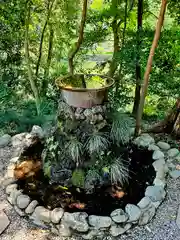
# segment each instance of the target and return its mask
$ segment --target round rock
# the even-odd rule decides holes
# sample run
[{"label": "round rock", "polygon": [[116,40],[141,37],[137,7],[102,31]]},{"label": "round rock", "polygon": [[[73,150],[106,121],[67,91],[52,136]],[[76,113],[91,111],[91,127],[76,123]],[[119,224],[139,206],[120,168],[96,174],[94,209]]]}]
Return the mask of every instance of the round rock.
[{"label": "round rock", "polygon": [[165,164],[166,164],[164,159],[160,159],[155,161],[154,160],[153,164],[152,164],[156,172],[157,170],[157,172],[160,171],[163,167],[164,169]]},{"label": "round rock", "polygon": [[55,208],[51,213],[51,221],[56,224],[59,223],[64,213],[64,210],[61,208]]},{"label": "round rock", "polygon": [[150,220],[151,222],[151,220],[155,214],[156,210],[154,206],[152,205],[149,206],[149,207],[143,210],[139,220],[139,225],[146,225]]},{"label": "round rock", "polygon": [[37,206],[39,207],[36,207],[34,212],[32,216],[32,220],[33,219],[41,221],[48,223],[50,223],[51,219],[51,212],[47,209],[41,206]]},{"label": "round rock", "polygon": [[110,216],[111,216],[112,220],[117,223],[123,223],[127,221],[128,219],[128,214],[126,213],[121,209],[117,209],[113,211]]},{"label": "round rock", "polygon": [[172,158],[176,157],[179,153],[179,150],[175,148],[171,148],[173,149],[169,149],[167,153],[168,155],[168,157]]},{"label": "round rock", "polygon": [[20,209],[24,209],[29,205],[30,201],[30,197],[26,195],[19,195],[17,198],[17,205]]},{"label": "round rock", "polygon": [[149,151],[153,151],[160,150],[160,148],[154,144],[150,144],[152,145],[149,145],[148,149]]},{"label": "round rock", "polygon": [[6,134],[1,137],[0,138],[0,148],[7,146],[11,141],[11,136],[7,134]]},{"label": "round rock", "polygon": [[38,204],[38,201],[34,200],[28,205],[29,206],[25,209],[25,213],[28,214],[32,214],[33,213],[35,209]]},{"label": "round rock", "polygon": [[148,186],[146,189],[145,196],[148,196],[151,200],[152,201],[154,202],[163,200],[165,196],[165,192],[163,187],[161,186]]},{"label": "round rock", "polygon": [[156,160],[164,158],[164,153],[162,151],[158,150],[157,150],[155,151],[154,152],[152,157],[155,161]]},{"label": "round rock", "polygon": [[110,230],[110,234],[114,237],[116,237],[124,233],[131,228],[131,224],[129,223],[127,224],[123,227],[116,225],[111,226]]},{"label": "round rock", "polygon": [[160,140],[157,144],[162,150],[166,150],[166,151],[170,149],[170,145],[168,143],[161,141]]},{"label": "round rock", "polygon": [[12,191],[16,190],[18,185],[16,184],[11,184],[7,186],[6,189],[6,194],[9,195],[10,195]]},{"label": "round rock", "polygon": [[140,207],[142,209],[146,208],[150,205],[151,201],[149,197],[145,197],[143,198],[142,198],[140,202],[137,204],[139,208]]},{"label": "round rock", "polygon": [[149,145],[154,144],[155,141],[154,138],[153,138],[148,134],[144,133],[146,134],[143,134],[135,139],[134,142],[136,145],[144,147],[149,147]]},{"label": "round rock", "polygon": [[129,215],[129,219],[128,222],[134,222],[138,220],[141,214],[141,212],[140,208],[135,205],[131,204],[127,204],[125,208],[126,213]]},{"label": "round rock", "polygon": [[90,215],[88,219],[89,220],[89,224],[95,228],[97,229],[102,228],[106,228],[110,227],[110,226],[112,222],[111,218],[110,217],[102,216]]}]

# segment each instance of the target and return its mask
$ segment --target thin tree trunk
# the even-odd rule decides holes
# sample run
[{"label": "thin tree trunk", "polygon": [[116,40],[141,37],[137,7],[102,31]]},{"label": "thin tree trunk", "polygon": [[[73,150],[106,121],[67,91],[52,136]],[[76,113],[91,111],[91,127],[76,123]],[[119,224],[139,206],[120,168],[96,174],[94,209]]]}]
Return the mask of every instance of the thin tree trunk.
[{"label": "thin tree trunk", "polygon": [[45,68],[43,81],[42,84],[42,92],[45,94],[47,87],[49,74],[49,70],[51,63],[52,56],[53,44],[54,35],[54,31],[52,27],[52,24],[49,24],[49,40],[48,53],[47,60]]},{"label": "thin tree trunk", "polygon": [[168,133],[172,133],[177,136],[180,137],[180,97],[179,97],[176,102],[174,106],[169,113],[165,119],[157,124],[156,124],[147,132],[159,133],[163,132]]},{"label": "thin tree trunk", "polygon": [[132,113],[135,117],[136,116],[138,109],[140,99],[141,83],[141,71],[140,58],[141,40],[142,25],[143,13],[143,0],[138,0],[138,5],[137,22],[137,41],[136,58],[136,84],[135,93],[134,104]]},{"label": "thin tree trunk", "polygon": [[38,116],[40,113],[40,99],[37,86],[36,85],[34,80],[32,71],[31,66],[29,52],[29,31],[30,13],[30,6],[28,2],[27,2],[26,6],[26,10],[25,25],[25,41],[24,45],[25,49],[25,57],[28,70],[28,76],[31,87],[35,100],[36,104],[37,112]]},{"label": "thin tree trunk", "polygon": [[54,0],[52,1],[50,5],[49,4],[49,0],[48,1],[47,12],[47,16],[42,30],[40,42],[39,49],[38,53],[39,51],[38,60],[36,66],[36,74],[35,72],[36,77],[38,76],[40,64],[42,56],[42,50],[44,38],[45,32],[48,24],[52,9],[54,1]]},{"label": "thin tree trunk", "polygon": [[75,56],[79,50],[81,45],[83,41],[84,31],[86,19],[87,11],[87,6],[88,0],[84,0],[83,2],[83,6],[81,22],[80,27],[78,40],[74,47],[70,50],[69,55],[69,60],[68,58],[69,64],[69,70],[71,75],[75,74],[74,73],[74,66],[73,61]]},{"label": "thin tree trunk", "polygon": [[[128,11],[127,13],[128,7],[128,0],[126,0],[125,3],[125,8],[124,19],[124,23],[123,32],[122,36],[121,49],[123,49],[125,41],[125,36],[127,24],[127,19]],[[116,90],[116,95],[117,95],[119,87],[120,81],[122,78],[122,72],[123,62],[121,58],[121,62],[120,64],[118,78],[117,77],[115,84],[116,88],[115,92]]]},{"label": "thin tree trunk", "polygon": [[145,100],[147,93],[148,86],[150,73],[152,68],[152,63],[155,52],[155,50],[158,44],[158,41],[160,37],[161,29],[163,24],[165,12],[166,10],[167,0],[162,0],[162,2],[159,17],[156,28],[156,30],[154,38],[150,52],[147,64],[146,69],[144,76],[144,82],[142,88],[141,96],[138,111],[136,121],[135,135],[136,137],[139,133],[141,127],[141,123],[143,111]]}]

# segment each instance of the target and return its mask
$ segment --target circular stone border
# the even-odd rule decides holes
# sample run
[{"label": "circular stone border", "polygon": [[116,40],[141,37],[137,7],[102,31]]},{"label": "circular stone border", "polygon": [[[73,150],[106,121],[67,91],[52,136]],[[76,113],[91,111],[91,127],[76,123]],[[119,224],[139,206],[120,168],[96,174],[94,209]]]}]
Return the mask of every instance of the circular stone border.
[{"label": "circular stone border", "polygon": [[[154,138],[147,134],[142,134],[132,142],[140,147],[144,147],[153,151],[152,157],[154,161],[153,166],[156,172],[156,176],[154,180],[153,185],[146,188],[144,196],[137,205],[129,204],[126,205],[125,210],[121,209],[116,209],[108,216],[101,216],[89,215],[84,212],[78,212],[70,213],[66,212],[61,208],[56,208],[51,211],[42,206],[40,206],[36,200],[31,201],[29,197],[21,192],[23,190],[17,190],[18,186],[13,178],[14,167],[19,158],[17,157],[11,159],[7,171],[5,180],[7,199],[11,205],[13,205],[16,212],[21,216],[26,216],[37,226],[43,228],[48,229],[53,233],[65,237],[69,237],[74,234],[78,234],[85,239],[94,239],[94,237],[102,237],[106,234],[116,237],[126,232],[134,225],[144,225],[151,221],[155,214],[157,209],[164,199],[166,195],[165,186],[166,188],[166,180],[165,178],[168,171],[168,162],[171,162],[179,153],[178,149],[170,148],[169,144],[161,141],[156,144]],[[29,133],[24,133],[17,136],[23,136],[25,140],[28,134],[28,139],[30,139],[30,135],[34,135],[34,132]],[[38,133],[42,133],[40,127],[38,127]],[[16,136],[12,138],[16,139]]]}]

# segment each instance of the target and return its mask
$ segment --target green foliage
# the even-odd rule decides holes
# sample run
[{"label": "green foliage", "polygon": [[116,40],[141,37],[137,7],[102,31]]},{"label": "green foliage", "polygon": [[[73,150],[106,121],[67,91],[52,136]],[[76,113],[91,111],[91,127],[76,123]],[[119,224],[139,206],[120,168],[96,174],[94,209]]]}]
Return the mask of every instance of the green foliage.
[{"label": "green foliage", "polygon": [[88,138],[86,144],[86,150],[91,154],[98,154],[96,155],[102,154],[100,153],[108,149],[109,145],[109,141],[107,137],[104,133],[96,132],[92,133]]},{"label": "green foliage", "polygon": [[85,179],[85,175],[83,170],[81,169],[76,169],[73,173],[71,180],[73,185],[80,188],[84,188]]},{"label": "green foliage", "polygon": [[110,167],[110,171],[111,181],[112,184],[117,184],[119,183],[123,188],[123,185],[129,182],[129,171],[127,162],[125,162],[121,157],[119,158],[114,161]]},{"label": "green foliage", "polygon": [[70,157],[72,158],[72,160],[78,164],[80,163],[83,152],[83,144],[80,142],[74,137],[73,137],[66,143],[65,148],[65,149]]},{"label": "green foliage", "polygon": [[114,142],[120,144],[127,144],[130,140],[131,134],[130,127],[132,126],[132,122],[130,118],[126,115],[122,113],[118,112],[119,113],[115,113],[115,115],[113,117],[113,121],[111,131],[111,137],[113,141]]}]

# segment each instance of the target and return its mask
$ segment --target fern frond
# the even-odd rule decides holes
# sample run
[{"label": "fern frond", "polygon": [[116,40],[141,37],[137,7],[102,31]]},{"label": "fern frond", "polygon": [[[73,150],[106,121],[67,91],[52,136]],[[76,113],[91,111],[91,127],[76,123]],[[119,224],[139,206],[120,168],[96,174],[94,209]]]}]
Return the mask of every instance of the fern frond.
[{"label": "fern frond", "polygon": [[119,159],[116,159],[114,163],[112,163],[111,167],[110,165],[110,169],[111,183],[114,184],[112,183],[116,184],[120,183],[122,187],[125,183],[128,183],[129,181],[129,174],[128,163],[124,160],[121,158],[117,158]]}]

